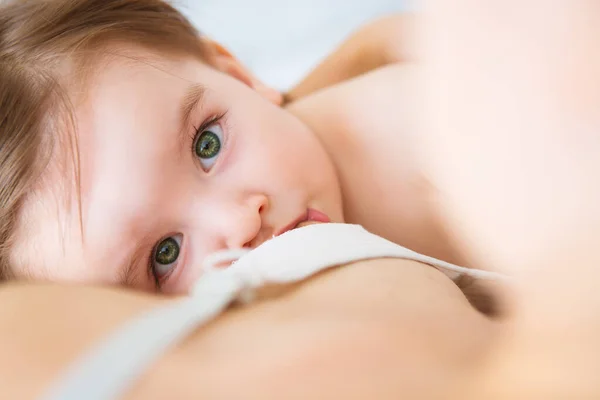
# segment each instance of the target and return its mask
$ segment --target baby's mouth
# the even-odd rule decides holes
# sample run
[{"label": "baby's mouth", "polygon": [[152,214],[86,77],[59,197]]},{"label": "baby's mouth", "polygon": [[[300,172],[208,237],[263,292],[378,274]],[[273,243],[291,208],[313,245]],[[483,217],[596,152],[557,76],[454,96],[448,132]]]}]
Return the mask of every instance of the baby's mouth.
[{"label": "baby's mouth", "polygon": [[293,229],[305,226],[322,223],[327,223],[331,222],[327,215],[319,211],[312,209],[308,209],[305,219],[299,222]]},{"label": "baby's mouth", "polygon": [[321,212],[314,209],[309,209],[294,221],[287,226],[281,229],[273,235],[273,238],[278,236],[284,233],[297,228],[303,226],[316,223],[325,223],[330,222],[329,217],[325,214]]}]

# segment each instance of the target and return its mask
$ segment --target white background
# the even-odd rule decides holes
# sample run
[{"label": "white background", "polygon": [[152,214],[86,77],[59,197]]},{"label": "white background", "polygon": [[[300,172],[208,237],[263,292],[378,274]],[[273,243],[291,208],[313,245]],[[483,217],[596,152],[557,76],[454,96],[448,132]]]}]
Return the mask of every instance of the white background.
[{"label": "white background", "polygon": [[378,16],[404,10],[406,2],[402,0],[178,0],[175,4],[184,14],[194,22],[200,31],[225,45],[232,52],[262,80],[280,90],[286,90],[312,69],[321,59],[335,48],[346,36],[363,23]]}]

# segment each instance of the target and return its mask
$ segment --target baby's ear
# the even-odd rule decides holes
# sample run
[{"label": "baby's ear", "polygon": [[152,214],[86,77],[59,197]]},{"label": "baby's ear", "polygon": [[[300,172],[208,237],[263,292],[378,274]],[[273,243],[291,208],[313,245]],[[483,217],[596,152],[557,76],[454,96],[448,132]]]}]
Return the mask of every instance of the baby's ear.
[{"label": "baby's ear", "polygon": [[282,94],[273,88],[265,84],[256,77],[234,56],[224,47],[220,44],[207,38],[203,38],[204,43],[209,55],[211,65],[221,71],[237,79],[252,88],[268,100],[277,105],[282,105],[283,101]]}]

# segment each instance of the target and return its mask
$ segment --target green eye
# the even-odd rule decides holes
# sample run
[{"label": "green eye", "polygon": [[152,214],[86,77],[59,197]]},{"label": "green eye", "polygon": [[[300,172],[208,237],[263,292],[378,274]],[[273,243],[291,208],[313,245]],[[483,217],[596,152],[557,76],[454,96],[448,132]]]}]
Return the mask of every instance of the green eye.
[{"label": "green eye", "polygon": [[203,160],[210,159],[215,157],[219,154],[221,147],[221,140],[217,134],[210,130],[206,130],[201,133],[196,143],[195,148],[195,152],[198,157]]},{"label": "green eye", "polygon": [[160,242],[156,249],[154,260],[157,263],[161,265],[169,265],[174,263],[178,259],[180,251],[180,245],[172,236]]}]

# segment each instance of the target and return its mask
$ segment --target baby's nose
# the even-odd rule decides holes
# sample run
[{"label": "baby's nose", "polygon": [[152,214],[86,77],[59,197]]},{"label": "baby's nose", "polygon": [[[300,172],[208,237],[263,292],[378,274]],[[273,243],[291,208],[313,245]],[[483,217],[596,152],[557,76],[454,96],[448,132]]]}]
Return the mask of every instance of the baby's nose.
[{"label": "baby's nose", "polygon": [[271,229],[264,222],[264,215],[268,206],[268,201],[266,196],[252,196],[243,203],[236,212],[232,213],[231,217],[228,222],[225,244],[228,249],[247,248],[254,248],[272,236]]}]

